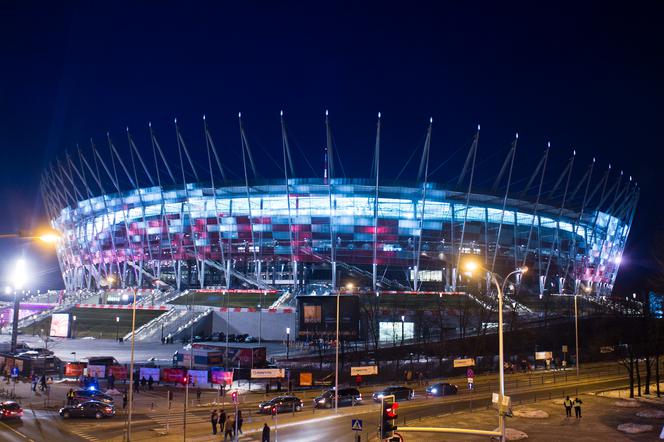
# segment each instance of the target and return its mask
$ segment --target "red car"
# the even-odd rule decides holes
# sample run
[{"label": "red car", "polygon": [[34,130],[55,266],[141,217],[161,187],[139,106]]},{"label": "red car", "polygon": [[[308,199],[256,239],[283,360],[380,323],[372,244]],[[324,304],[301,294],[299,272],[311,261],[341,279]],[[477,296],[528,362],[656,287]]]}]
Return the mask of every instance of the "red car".
[{"label": "red car", "polygon": [[7,401],[0,403],[0,420],[9,419],[20,419],[23,415],[23,410],[20,405],[16,402],[12,401]]}]

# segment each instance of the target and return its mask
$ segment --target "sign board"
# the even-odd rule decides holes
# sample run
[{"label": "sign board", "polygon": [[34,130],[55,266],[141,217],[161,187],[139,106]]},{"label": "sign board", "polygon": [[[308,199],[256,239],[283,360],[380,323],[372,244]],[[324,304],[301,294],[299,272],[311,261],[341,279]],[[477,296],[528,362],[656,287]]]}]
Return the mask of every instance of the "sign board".
[{"label": "sign board", "polygon": [[270,378],[285,378],[285,369],[251,369],[251,379],[257,378],[261,378],[265,379]]},{"label": "sign board", "polygon": [[69,327],[69,317],[70,317],[68,313],[56,313],[51,315],[51,323],[49,335],[52,337],[68,337]]},{"label": "sign board", "polygon": [[174,368],[162,368],[161,371],[161,380],[165,382],[179,383],[183,383],[185,373],[184,369]]},{"label": "sign board", "polygon": [[211,371],[211,382],[214,384],[221,384],[229,386],[233,383],[233,371],[224,371],[218,368],[213,368]]},{"label": "sign board", "polygon": [[83,363],[67,363],[65,366],[65,371],[64,373],[65,377],[73,378],[77,378],[84,374],[84,369],[87,364]]},{"label": "sign board", "polygon": [[139,373],[139,380],[142,380],[144,378],[146,381],[149,380],[151,376],[154,382],[159,380],[160,372],[159,368],[141,367]]},{"label": "sign board", "polygon": [[353,431],[363,431],[363,421],[360,419],[352,419],[352,423],[351,427]]},{"label": "sign board", "polygon": [[208,374],[207,370],[187,370],[187,374],[190,379],[190,385],[197,386],[208,383]]},{"label": "sign board", "polygon": [[453,364],[454,368],[475,366],[475,362],[473,358],[467,358],[465,359],[455,359]]},{"label": "sign board", "polygon": [[365,366],[351,367],[351,376],[377,375],[378,373],[378,368],[375,364],[370,366]]},{"label": "sign board", "polygon": [[299,377],[299,385],[302,386],[309,386],[313,385],[313,377],[311,372],[300,372]]},{"label": "sign board", "polygon": [[11,378],[17,378],[19,375],[19,371],[18,367],[12,367],[11,372]]},{"label": "sign board", "polygon": [[609,353],[614,352],[614,347],[612,346],[603,346],[601,347],[600,348],[600,353]]},{"label": "sign board", "polygon": [[562,351],[563,353],[567,353],[568,351],[568,346],[566,345],[562,345]]},{"label": "sign board", "polygon": [[105,374],[106,366],[102,365],[88,365],[87,370],[87,374],[91,377],[104,378],[106,373]]},{"label": "sign board", "polygon": [[467,371],[467,378],[474,378],[474,370],[472,368],[468,368]]},{"label": "sign board", "polygon": [[502,398],[502,402],[501,404],[500,398],[500,394],[498,393],[492,393],[492,404],[499,407],[504,408],[509,408],[511,405],[511,397],[509,396],[503,396]]},{"label": "sign board", "polygon": [[119,365],[113,365],[108,367],[108,370],[109,374],[113,374],[114,378],[117,380],[124,380],[128,378],[127,373],[127,368],[123,366]]},{"label": "sign board", "polygon": [[539,352],[535,352],[535,359],[538,360],[543,360],[552,359],[552,352],[550,351],[543,351]]},{"label": "sign board", "polygon": [[468,376],[467,381],[469,384],[473,384],[474,383],[474,379],[473,377],[469,377]]}]

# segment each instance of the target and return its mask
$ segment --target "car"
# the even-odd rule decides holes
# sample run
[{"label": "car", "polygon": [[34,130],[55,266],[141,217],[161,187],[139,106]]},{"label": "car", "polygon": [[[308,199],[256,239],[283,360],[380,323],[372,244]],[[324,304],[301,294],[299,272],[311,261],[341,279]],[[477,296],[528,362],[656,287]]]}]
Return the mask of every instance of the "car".
[{"label": "car", "polygon": [[448,383],[436,383],[426,387],[426,391],[427,395],[432,396],[445,396],[456,395],[458,390],[458,386]]},{"label": "car", "polygon": [[259,405],[259,413],[270,414],[274,409],[277,413],[286,412],[301,411],[303,407],[302,400],[293,395],[282,396],[276,397],[268,401],[262,402]]},{"label": "car", "polygon": [[101,402],[112,405],[114,401],[113,397],[95,389],[80,389],[74,392],[75,394],[75,400],[78,402],[96,401]]},{"label": "car", "polygon": [[245,343],[257,343],[258,341],[259,340],[255,337],[251,336],[247,336],[244,340]]},{"label": "car", "polygon": [[67,406],[60,409],[59,414],[66,419],[74,417],[83,417],[100,419],[106,417],[113,417],[115,414],[115,407],[112,405],[97,401],[92,400],[75,405]]},{"label": "car", "polygon": [[23,415],[23,410],[17,402],[13,401],[6,401],[1,403],[0,404],[0,420],[11,419],[20,419]]},{"label": "car", "polygon": [[376,402],[381,402],[381,399],[385,396],[394,395],[396,400],[411,400],[414,396],[414,390],[404,386],[390,386],[380,391],[373,393],[373,400]]},{"label": "car", "polygon": [[[362,396],[359,390],[355,388],[340,388],[339,391],[338,402],[338,406],[349,406],[358,404],[362,402]],[[330,408],[334,407],[335,401],[335,392],[334,388],[326,390],[321,396],[314,398],[314,408]]]}]

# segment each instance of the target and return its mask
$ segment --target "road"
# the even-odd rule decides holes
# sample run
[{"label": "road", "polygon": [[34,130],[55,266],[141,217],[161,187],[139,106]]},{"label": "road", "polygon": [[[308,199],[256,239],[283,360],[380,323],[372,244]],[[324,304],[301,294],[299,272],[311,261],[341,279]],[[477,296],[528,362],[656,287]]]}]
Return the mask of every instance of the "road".
[{"label": "road", "polygon": [[[256,393],[241,395],[245,434],[239,440],[258,440],[264,421],[274,430],[276,426],[281,441],[333,441],[353,440],[351,418],[360,418],[364,423],[363,441],[375,438],[375,431],[378,425],[379,405],[372,402],[370,394],[376,387],[363,388],[364,403],[360,406],[340,408],[337,416],[333,410],[315,410],[311,407],[313,395],[319,394],[320,390],[298,393],[305,403],[304,412],[279,414],[276,420],[269,416],[256,416],[257,404],[265,396]],[[8,422],[0,424],[0,440],[44,442],[58,440],[87,441],[121,441],[125,426],[123,410],[119,410],[117,418],[105,420],[62,420],[57,414],[57,410],[35,410],[36,416],[28,408],[22,422]],[[626,377],[617,365],[598,364],[582,370],[582,375],[578,382],[572,372],[565,373],[557,372],[540,372],[533,374],[508,374],[506,390],[514,402],[561,397],[565,394],[575,394],[577,386],[579,392],[614,388],[626,385]],[[165,394],[163,390],[141,392],[138,397],[132,427],[132,440],[148,440],[164,433],[168,424],[170,430],[168,435],[159,436],[160,441],[183,440],[183,390],[176,391],[173,407],[170,412],[164,400]],[[413,400],[400,403],[398,425],[407,425],[421,418],[470,409],[489,406],[492,391],[497,391],[497,379],[495,375],[477,376],[472,397],[466,388],[460,388],[459,395],[442,398],[427,398],[423,393],[423,387],[416,387],[416,396]],[[209,420],[210,408],[204,404],[213,398],[212,393],[205,393],[202,398],[203,406],[192,406],[187,414],[187,441],[218,441],[220,437],[212,438]],[[496,422],[487,422],[486,429],[494,429]],[[466,379],[456,379],[451,381],[461,384]],[[232,412],[232,407],[225,405],[226,412]]]}]

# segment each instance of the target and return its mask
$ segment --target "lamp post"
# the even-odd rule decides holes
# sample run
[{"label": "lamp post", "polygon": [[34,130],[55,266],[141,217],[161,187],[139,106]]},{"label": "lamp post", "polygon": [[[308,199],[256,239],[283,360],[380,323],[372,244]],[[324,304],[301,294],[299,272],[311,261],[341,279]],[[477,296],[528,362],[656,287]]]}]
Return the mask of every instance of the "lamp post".
[{"label": "lamp post", "polygon": [[116,341],[119,341],[119,320],[120,320],[119,316],[117,316],[115,317],[116,323]]},{"label": "lamp post", "polygon": [[[339,340],[340,334],[339,329],[340,307],[340,290],[336,290],[336,329],[335,352],[335,414],[338,413],[338,398],[339,376]],[[354,287],[352,283],[348,283],[346,286],[347,291],[352,292]]]},{"label": "lamp post", "polygon": [[73,321],[72,330],[72,339],[75,339],[76,327],[77,316],[75,315],[72,316]]},{"label": "lamp post", "polygon": [[405,317],[403,314],[401,317],[401,344],[402,348],[404,344],[404,331]]},{"label": "lamp post", "polygon": [[[490,274],[492,282],[495,286],[497,291],[498,305],[498,327],[499,349],[499,386],[500,390],[499,395],[499,430],[501,434],[500,438],[501,442],[505,442],[505,418],[504,413],[501,409],[505,392],[504,369],[504,353],[503,330],[503,294],[506,283],[511,276],[520,273],[525,273],[528,267],[523,267],[510,272],[504,279],[502,286],[499,283],[494,272],[486,271]],[[466,265],[466,270],[472,273],[475,270],[479,268],[478,264],[474,262],[468,262]]]},{"label": "lamp post", "polygon": [[286,330],[286,336],[287,356],[287,360],[289,360],[289,356],[290,338],[290,327],[287,327]]}]

